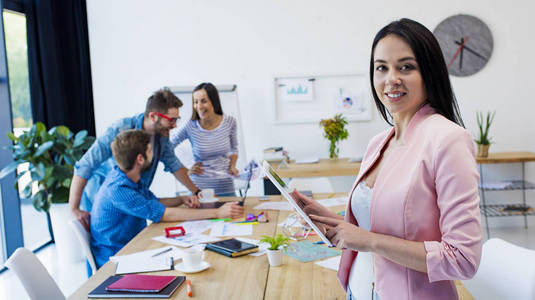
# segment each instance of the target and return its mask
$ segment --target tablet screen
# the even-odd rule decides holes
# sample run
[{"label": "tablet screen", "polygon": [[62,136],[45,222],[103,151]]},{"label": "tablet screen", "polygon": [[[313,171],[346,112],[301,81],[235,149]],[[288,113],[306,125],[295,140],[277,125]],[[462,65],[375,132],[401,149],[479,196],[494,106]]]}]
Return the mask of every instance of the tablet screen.
[{"label": "tablet screen", "polygon": [[269,164],[268,162],[264,161],[262,165],[265,174],[281,193],[297,212],[317,234],[323,241],[327,245],[333,247],[332,243],[327,239],[323,233],[312,221],[308,216],[294,200],[289,193],[287,189],[287,185],[285,183],[281,178]]}]

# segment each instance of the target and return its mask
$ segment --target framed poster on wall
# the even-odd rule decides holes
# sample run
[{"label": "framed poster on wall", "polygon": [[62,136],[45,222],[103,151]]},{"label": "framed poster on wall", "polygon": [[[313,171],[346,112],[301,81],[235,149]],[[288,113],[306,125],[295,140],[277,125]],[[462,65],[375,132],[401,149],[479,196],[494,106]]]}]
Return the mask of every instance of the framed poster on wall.
[{"label": "framed poster on wall", "polygon": [[371,120],[371,99],[367,74],[351,74],[349,75],[320,75],[310,76],[274,77],[274,110],[273,114],[275,123],[313,123],[318,122],[322,119],[330,118],[336,114],[341,113],[346,117],[348,121],[367,121]]}]

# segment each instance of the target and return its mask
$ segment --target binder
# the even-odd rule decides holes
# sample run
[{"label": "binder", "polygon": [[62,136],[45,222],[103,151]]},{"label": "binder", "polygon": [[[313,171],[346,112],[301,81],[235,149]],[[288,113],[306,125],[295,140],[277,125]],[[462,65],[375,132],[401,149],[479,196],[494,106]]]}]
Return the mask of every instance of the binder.
[{"label": "binder", "polygon": [[206,244],[206,249],[210,250],[229,257],[236,257],[245,255],[254,252],[258,252],[258,246],[250,243],[240,241],[236,239],[232,238],[233,239],[229,239],[215,242]]},{"label": "binder", "polygon": [[168,285],[159,292],[155,293],[149,292],[142,292],[120,291],[107,291],[106,288],[117,281],[124,276],[119,275],[115,275],[109,277],[101,284],[93,290],[88,294],[88,298],[170,298],[175,291],[185,280],[186,276],[178,276]]}]

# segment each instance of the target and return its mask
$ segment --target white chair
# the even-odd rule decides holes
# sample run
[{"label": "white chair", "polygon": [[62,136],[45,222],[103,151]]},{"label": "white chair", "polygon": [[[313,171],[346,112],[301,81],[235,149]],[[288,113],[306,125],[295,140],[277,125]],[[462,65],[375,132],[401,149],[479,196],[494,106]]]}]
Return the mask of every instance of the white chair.
[{"label": "white chair", "polygon": [[93,274],[95,274],[97,270],[95,260],[90,247],[90,242],[91,236],[89,232],[85,230],[85,229],[77,219],[70,219],[69,224],[73,230],[79,241],[82,248],[82,250],[86,257],[90,265]]},{"label": "white chair", "polygon": [[20,280],[29,296],[32,300],[43,299],[56,300],[65,299],[64,295],[46,269],[36,256],[30,250],[23,248],[18,248],[5,263],[5,266],[14,272]]},{"label": "white chair", "polygon": [[331,183],[327,177],[317,177],[313,178],[295,178],[291,179],[288,185],[291,190],[296,189],[299,191],[305,190],[309,190],[313,193],[333,193],[334,189]]},{"label": "white chair", "polygon": [[471,280],[463,281],[463,283],[476,300],[482,299],[486,300],[499,299],[531,300],[535,299],[535,251],[520,247],[497,238],[492,238],[485,242],[483,246],[481,262],[478,270],[476,274]]}]

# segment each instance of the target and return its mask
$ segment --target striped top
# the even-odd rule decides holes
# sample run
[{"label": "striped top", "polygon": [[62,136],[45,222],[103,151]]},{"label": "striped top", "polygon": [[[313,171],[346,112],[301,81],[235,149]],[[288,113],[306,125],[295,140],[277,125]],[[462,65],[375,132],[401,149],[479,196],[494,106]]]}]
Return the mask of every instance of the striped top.
[{"label": "striped top", "polygon": [[235,190],[232,176],[229,172],[230,166],[230,160],[229,156],[232,154],[238,154],[237,133],[237,124],[235,118],[225,114],[219,126],[214,129],[210,130],[203,129],[198,120],[189,120],[177,133],[170,137],[170,142],[173,148],[177,146],[187,138],[191,142],[195,162],[202,162],[203,174],[198,175],[194,174],[190,175],[191,179],[200,189],[211,188],[215,189],[215,194],[226,194],[235,192]]}]

